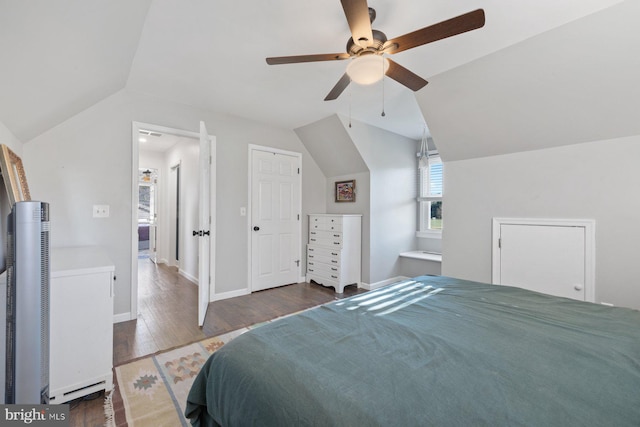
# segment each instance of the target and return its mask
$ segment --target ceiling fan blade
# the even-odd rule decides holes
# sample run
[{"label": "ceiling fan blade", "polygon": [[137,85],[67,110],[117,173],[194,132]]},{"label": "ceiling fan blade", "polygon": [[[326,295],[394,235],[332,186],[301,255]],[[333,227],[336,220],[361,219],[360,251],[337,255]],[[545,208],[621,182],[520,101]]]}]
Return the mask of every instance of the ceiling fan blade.
[{"label": "ceiling fan blade", "polygon": [[349,59],[350,55],[347,53],[336,53],[334,54],[326,54],[304,55],[294,56],[276,57],[272,57],[266,58],[267,64],[272,65],[310,62],[323,61],[340,60]]},{"label": "ceiling fan blade", "polygon": [[383,50],[387,53],[394,54],[409,49],[429,43],[456,35],[483,27],[485,23],[485,15],[483,9],[479,9],[427,27],[387,41],[384,46]]},{"label": "ceiling fan blade", "polygon": [[419,76],[402,66],[391,60],[387,58],[389,65],[386,75],[412,90],[416,91],[420,89],[425,86],[428,82]]},{"label": "ceiling fan blade", "polygon": [[372,46],[374,41],[372,32],[371,21],[369,13],[369,8],[366,0],[341,0],[342,6],[350,29],[352,34],[352,38],[355,44],[364,48]]},{"label": "ceiling fan blade", "polygon": [[343,75],[337,83],[325,98],[325,101],[333,100],[337,99],[340,95],[346,88],[349,84],[351,80],[347,73],[344,73]]}]

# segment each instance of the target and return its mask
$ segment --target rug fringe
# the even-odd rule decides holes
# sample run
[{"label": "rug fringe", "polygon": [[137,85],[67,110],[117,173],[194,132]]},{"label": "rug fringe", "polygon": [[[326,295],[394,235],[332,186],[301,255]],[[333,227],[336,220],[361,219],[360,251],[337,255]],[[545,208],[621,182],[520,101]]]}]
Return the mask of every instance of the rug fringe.
[{"label": "rug fringe", "polygon": [[105,419],[106,419],[105,423],[105,427],[115,427],[115,412],[113,406],[113,394],[114,390],[113,389],[105,396],[104,409]]}]

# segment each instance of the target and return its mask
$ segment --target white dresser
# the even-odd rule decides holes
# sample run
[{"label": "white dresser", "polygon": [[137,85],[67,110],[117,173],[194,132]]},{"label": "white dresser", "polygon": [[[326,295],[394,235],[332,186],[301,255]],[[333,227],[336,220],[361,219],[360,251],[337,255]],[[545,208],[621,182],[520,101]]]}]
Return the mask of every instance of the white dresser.
[{"label": "white dresser", "polygon": [[113,387],[112,365],[113,341],[113,283],[115,266],[100,247],[74,247],[72,248],[52,248],[50,259],[51,270],[50,279],[50,357],[49,390],[50,403],[61,403],[102,390],[110,391]]},{"label": "white dresser", "polygon": [[325,214],[310,214],[309,219],[309,236],[307,248],[307,282],[313,281],[328,287],[334,287],[337,293],[343,293],[344,287],[351,284],[359,284],[361,280],[361,215]]}]

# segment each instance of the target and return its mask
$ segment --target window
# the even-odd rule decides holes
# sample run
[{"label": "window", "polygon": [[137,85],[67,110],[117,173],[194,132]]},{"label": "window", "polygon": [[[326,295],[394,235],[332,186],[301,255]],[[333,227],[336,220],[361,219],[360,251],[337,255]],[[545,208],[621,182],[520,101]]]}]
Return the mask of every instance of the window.
[{"label": "window", "polygon": [[419,208],[419,222],[418,237],[440,237],[443,225],[442,210],[443,182],[443,165],[438,155],[430,155],[427,162],[420,162],[419,171],[419,189],[420,193],[418,198]]}]

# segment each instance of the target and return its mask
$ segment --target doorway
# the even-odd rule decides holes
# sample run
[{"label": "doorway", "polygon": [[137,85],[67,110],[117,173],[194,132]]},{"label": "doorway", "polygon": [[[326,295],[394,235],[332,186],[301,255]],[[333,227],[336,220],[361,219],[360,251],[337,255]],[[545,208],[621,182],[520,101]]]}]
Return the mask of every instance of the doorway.
[{"label": "doorway", "polygon": [[[134,122],[132,131],[133,163],[136,173],[140,167],[149,169],[156,168],[158,177],[155,192],[156,213],[155,217],[156,229],[155,237],[156,263],[173,268],[181,276],[187,279],[196,286],[207,286],[208,293],[213,293],[214,281],[199,279],[200,252],[198,237],[193,233],[199,229],[199,212],[202,205],[207,205],[212,213],[212,228],[214,224],[215,210],[210,207],[215,205],[215,172],[209,182],[210,191],[204,196],[198,193],[200,185],[200,137],[199,133]],[[146,299],[149,289],[159,289],[159,286],[141,286],[138,282],[154,276],[142,272],[149,268],[140,269],[141,277],[139,277],[139,262],[148,260],[139,260],[135,253],[132,257],[131,296],[131,320],[136,319],[144,307],[140,305],[139,289],[144,289]],[[208,136],[211,143],[211,158],[215,153],[215,138]],[[214,271],[214,257],[208,257],[205,263]],[[138,246],[137,218],[136,218],[134,238],[136,251]],[[215,245],[215,230],[212,230],[208,244]],[[140,191],[138,187],[133,190],[138,200]],[[197,300],[193,308],[194,313],[198,311]],[[138,179],[133,182],[137,187]]]},{"label": "doorway", "polygon": [[158,170],[154,168],[147,168],[141,167],[139,171],[138,196],[138,259],[149,259],[153,264],[157,262],[156,252],[157,240],[157,200]]}]

